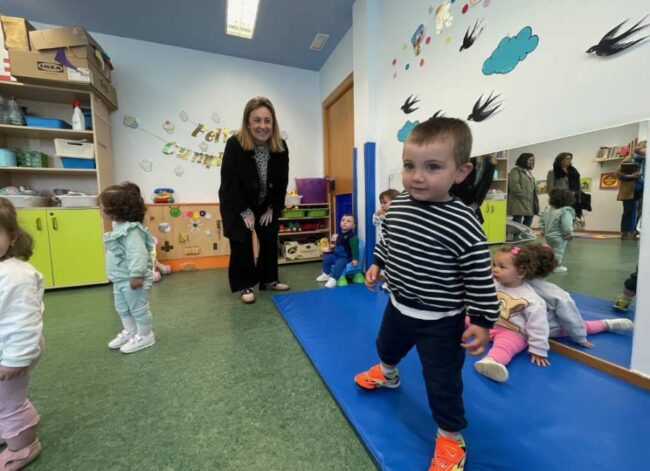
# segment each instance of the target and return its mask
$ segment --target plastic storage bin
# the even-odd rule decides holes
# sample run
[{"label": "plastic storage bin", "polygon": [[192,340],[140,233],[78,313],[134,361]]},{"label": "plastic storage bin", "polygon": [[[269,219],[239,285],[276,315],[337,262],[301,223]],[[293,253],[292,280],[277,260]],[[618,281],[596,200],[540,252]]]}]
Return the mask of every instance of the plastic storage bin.
[{"label": "plastic storage bin", "polygon": [[60,156],[61,161],[64,168],[69,169],[96,169],[96,163],[94,158],[86,158],[70,157],[66,157]]},{"label": "plastic storage bin", "polygon": [[323,203],[327,202],[327,187],[328,181],[324,178],[295,178],[297,192],[302,196],[302,204],[313,203]]},{"label": "plastic storage bin", "polygon": [[305,215],[305,210],[301,209],[283,209],[280,213],[280,217],[285,218],[297,218],[304,217]]},{"label": "plastic storage bin", "polygon": [[52,198],[56,201],[59,202],[61,207],[98,207],[97,195],[59,195]]},{"label": "plastic storage bin", "polygon": [[69,157],[90,159],[94,158],[94,147],[93,143],[78,140],[54,139],[55,149],[56,155],[62,157]]},{"label": "plastic storage bin", "polygon": [[50,206],[50,198],[43,196],[19,195],[2,195],[2,197],[8,199],[16,208],[39,207],[45,207]]},{"label": "plastic storage bin", "polygon": [[0,167],[13,167],[17,166],[17,160],[15,152],[13,150],[9,149],[0,148]]},{"label": "plastic storage bin", "polygon": [[17,165],[21,167],[41,168],[48,166],[48,156],[42,152],[23,149],[15,149]]},{"label": "plastic storage bin", "polygon": [[327,208],[316,208],[312,209],[308,209],[306,213],[307,218],[308,217],[325,217],[329,215],[329,209]]},{"label": "plastic storage bin", "polygon": [[71,129],[72,127],[70,124],[60,119],[44,117],[26,116],[25,119],[26,125],[29,126],[46,128],[67,129]]}]

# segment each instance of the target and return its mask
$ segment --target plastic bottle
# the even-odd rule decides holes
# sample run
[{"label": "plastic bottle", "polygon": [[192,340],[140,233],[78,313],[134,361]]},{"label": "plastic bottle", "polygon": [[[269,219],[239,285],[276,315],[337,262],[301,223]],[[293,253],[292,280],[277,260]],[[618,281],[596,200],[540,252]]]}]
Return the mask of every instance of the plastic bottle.
[{"label": "plastic bottle", "polygon": [[73,130],[85,130],[85,118],[80,108],[80,104],[79,100],[74,100],[72,104],[73,105],[72,126]]}]

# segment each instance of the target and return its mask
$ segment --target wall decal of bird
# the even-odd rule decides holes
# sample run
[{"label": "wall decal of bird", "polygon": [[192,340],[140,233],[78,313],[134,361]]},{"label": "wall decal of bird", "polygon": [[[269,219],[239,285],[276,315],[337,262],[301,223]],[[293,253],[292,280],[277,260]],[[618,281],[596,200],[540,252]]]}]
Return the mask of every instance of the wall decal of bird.
[{"label": "wall decal of bird", "polygon": [[493,115],[501,107],[502,101],[496,102],[496,100],[502,95],[500,94],[495,95],[493,90],[484,102],[482,102],[484,95],[479,98],[474,105],[472,113],[466,118],[470,121],[481,122]]},{"label": "wall decal of bird", "polygon": [[469,26],[464,36],[462,44],[459,50],[460,53],[465,49],[469,49],[474,43],[478,37],[482,32],[485,26],[483,23],[484,19],[481,19],[476,21],[475,25],[472,27],[471,32]]},{"label": "wall decal of bird", "polygon": [[413,99],[413,95],[410,95],[405,101],[403,105],[400,107],[402,111],[406,114],[409,114],[419,109],[418,107],[413,108],[415,107],[412,106],[419,102],[417,95]]},{"label": "wall decal of bird", "polygon": [[432,115],[430,119],[441,117],[444,117],[445,114],[443,110],[441,109],[439,109]]},{"label": "wall decal of bird", "polygon": [[639,31],[650,26],[650,24],[639,26],[648,16],[647,15],[629,29],[617,35],[618,31],[628,20],[626,20],[616,26],[608,32],[600,39],[599,43],[590,47],[586,52],[588,55],[594,53],[598,56],[611,56],[619,53],[650,37],[650,35],[631,41],[625,42],[620,42]]}]

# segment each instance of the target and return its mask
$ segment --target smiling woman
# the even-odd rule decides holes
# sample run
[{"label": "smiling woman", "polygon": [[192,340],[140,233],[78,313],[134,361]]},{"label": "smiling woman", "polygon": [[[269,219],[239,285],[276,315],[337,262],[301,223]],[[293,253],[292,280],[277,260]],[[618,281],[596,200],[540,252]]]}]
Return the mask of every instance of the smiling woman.
[{"label": "smiling woman", "polygon": [[[288,290],[290,286],[279,282],[277,261],[278,217],[283,206],[288,180],[288,149],[285,141],[280,138],[279,127],[271,101],[264,97],[254,97],[245,106],[241,130],[227,141],[221,169],[221,183],[219,194],[225,236],[229,238],[231,250],[229,266],[229,281],[232,292],[240,291],[242,302],[249,304],[256,300],[252,289],[258,282],[261,289],[280,291]],[[252,239],[252,231],[255,231],[259,242],[259,253],[256,265],[254,258]]]}]

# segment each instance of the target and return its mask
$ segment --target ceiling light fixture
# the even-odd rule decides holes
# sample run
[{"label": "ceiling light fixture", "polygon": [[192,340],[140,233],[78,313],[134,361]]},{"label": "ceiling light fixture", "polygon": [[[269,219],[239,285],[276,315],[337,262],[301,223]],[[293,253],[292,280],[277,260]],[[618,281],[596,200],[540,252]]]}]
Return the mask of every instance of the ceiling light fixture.
[{"label": "ceiling light fixture", "polygon": [[227,0],[227,11],[226,34],[248,39],[253,38],[259,4],[259,0]]},{"label": "ceiling light fixture", "polygon": [[309,48],[310,50],[315,51],[320,51],[323,47],[330,37],[330,35],[323,33],[317,33],[312,42]]}]

